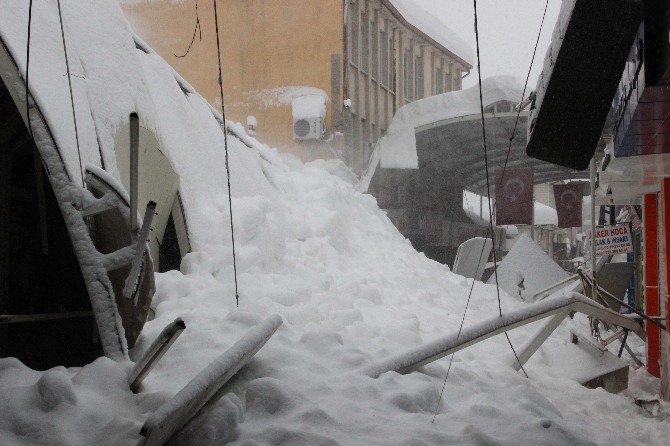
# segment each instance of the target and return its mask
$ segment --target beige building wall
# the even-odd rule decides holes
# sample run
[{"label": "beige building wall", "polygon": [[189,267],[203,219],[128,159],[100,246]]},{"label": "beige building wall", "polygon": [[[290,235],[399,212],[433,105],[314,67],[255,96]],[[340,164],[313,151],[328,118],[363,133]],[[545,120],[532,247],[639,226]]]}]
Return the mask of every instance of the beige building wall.
[{"label": "beige building wall", "polygon": [[[372,152],[374,143],[386,130],[396,110],[406,103],[432,95],[461,88],[461,75],[471,68],[407,22],[387,0],[220,0],[218,5],[226,112],[229,119],[245,123],[250,114],[258,120],[257,135],[261,141],[306,159],[339,156],[358,174],[364,169]],[[219,109],[217,49],[212,2],[198,2],[191,0],[174,3],[169,0],[154,0],[149,2],[124,5],[124,10],[135,31],[164,58],[209,101]],[[291,99],[299,95],[323,91],[328,97],[325,135],[318,141],[294,141]],[[195,39],[188,54],[183,58],[193,36],[195,28]]]}]

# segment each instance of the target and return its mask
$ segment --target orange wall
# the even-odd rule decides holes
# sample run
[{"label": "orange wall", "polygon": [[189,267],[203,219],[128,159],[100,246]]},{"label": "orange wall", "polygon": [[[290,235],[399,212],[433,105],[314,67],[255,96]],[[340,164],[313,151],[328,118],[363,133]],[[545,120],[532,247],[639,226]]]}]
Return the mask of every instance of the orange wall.
[{"label": "orange wall", "polygon": [[[278,105],[269,89],[296,86],[318,87],[331,97],[331,54],[343,54],[343,0],[219,0],[217,4],[222,49],[224,97],[228,119],[246,123],[246,115],[253,114],[259,121],[258,135],[262,141],[301,154],[303,148],[292,140],[292,119],[290,103]],[[200,0],[197,4],[200,28],[189,54],[183,58],[175,57],[186,52],[196,24],[196,0],[186,0],[180,3],[163,0],[123,6],[125,14],[136,32],[166,60],[209,101],[219,107],[218,72],[213,2]]]}]

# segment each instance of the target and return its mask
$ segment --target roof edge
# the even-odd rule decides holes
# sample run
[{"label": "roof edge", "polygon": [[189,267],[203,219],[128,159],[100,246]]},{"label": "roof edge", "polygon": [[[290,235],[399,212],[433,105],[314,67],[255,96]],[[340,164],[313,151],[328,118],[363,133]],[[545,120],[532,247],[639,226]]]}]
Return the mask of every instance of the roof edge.
[{"label": "roof edge", "polygon": [[381,2],[401,24],[416,33],[420,35],[442,51],[446,53],[464,66],[469,70],[473,69],[473,65],[444,46],[428,35],[428,34],[409,22],[389,0],[380,0]]}]

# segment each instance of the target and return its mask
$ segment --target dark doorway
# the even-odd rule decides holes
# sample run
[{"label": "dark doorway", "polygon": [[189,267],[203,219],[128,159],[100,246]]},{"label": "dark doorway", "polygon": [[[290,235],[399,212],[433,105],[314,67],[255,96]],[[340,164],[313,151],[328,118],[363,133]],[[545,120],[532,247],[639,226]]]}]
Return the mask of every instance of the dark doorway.
[{"label": "dark doorway", "polygon": [[161,273],[173,270],[180,270],[181,259],[182,259],[178,242],[177,234],[172,213],[170,214],[164,233],[162,241],[159,247],[159,271]]}]

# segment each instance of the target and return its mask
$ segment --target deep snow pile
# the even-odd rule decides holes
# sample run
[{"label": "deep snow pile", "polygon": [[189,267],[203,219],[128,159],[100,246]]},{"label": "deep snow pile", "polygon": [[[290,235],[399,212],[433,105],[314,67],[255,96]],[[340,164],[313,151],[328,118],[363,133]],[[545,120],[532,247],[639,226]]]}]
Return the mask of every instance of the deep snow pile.
[{"label": "deep snow pile", "polygon": [[[518,296],[519,290],[517,283],[520,275],[524,278],[521,294],[523,298],[531,297],[536,293],[569,277],[568,273],[555,262],[526,234],[522,234],[516,241],[512,248],[499,264],[497,277],[500,287],[511,295]],[[495,283],[495,275],[489,279],[488,283]]]},{"label": "deep snow pile", "polygon": [[[86,69],[86,82],[77,81],[81,101],[89,100],[81,125],[95,125],[108,168],[113,161],[113,133],[129,110],[139,106],[179,173],[194,250],[183,259],[181,270],[157,275],[156,318],[147,324],[135,353],[139,353],[175,317],[182,316],[188,327],[149,377],[141,394],[133,396],[124,383],[129,364],[102,358],[81,369],[53,369],[47,373],[31,371],[13,359],[0,359],[0,439],[2,444],[128,444],[134,442],[145,419],[250,328],[272,313],[280,314],[285,324],[230,385],[230,392],[195,418],[177,440],[183,444],[220,444],[228,440],[243,444],[516,444],[662,444],[670,435],[670,423],[645,417],[629,398],[584,389],[574,382],[529,368],[530,380],[510,369],[510,351],[504,338],[494,338],[457,354],[441,402],[438,398],[446,371],[447,359],[426,367],[424,372],[405,376],[389,372],[375,380],[359,372],[362,367],[457,329],[472,283],[416,252],[398,232],[371,196],[358,193],[342,163],[321,161],[305,165],[242,136],[252,148],[231,137],[231,168],[240,288],[240,309],[235,305],[222,133],[207,104],[196,94],[184,93],[165,63],[154,54],[137,48],[114,1],[81,2],[64,1],[72,52]],[[465,325],[498,314],[495,286],[475,283]],[[7,7],[14,20],[0,18],[3,35],[22,36],[25,4],[17,0]],[[56,31],[54,17],[37,15],[36,54],[49,49],[49,32]],[[67,113],[48,115],[61,143],[69,140]],[[548,347],[567,341],[567,322],[547,343]],[[519,346],[535,326],[512,332],[512,340]],[[503,293],[503,310],[523,305]],[[46,88],[61,89],[60,77],[50,85],[48,73],[41,78]],[[36,3],[54,10],[54,1]],[[103,52],[106,42],[113,42],[113,51]],[[94,150],[88,162],[97,163]]]}]

